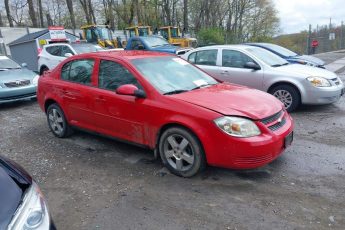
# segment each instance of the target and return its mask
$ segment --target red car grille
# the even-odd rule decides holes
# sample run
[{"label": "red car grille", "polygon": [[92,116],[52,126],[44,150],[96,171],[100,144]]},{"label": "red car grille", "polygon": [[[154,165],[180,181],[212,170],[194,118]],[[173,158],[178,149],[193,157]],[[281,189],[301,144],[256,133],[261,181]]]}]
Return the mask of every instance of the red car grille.
[{"label": "red car grille", "polygon": [[286,119],[284,115],[285,115],[283,110],[282,110],[277,113],[265,118],[260,121],[267,126],[270,130],[275,131],[279,129],[285,125],[286,123]]},{"label": "red car grille", "polygon": [[25,86],[30,85],[31,81],[30,83],[30,80],[16,80],[18,81],[4,83],[5,86],[9,88],[12,88]]},{"label": "red car grille", "polygon": [[271,154],[267,155],[251,157],[237,157],[234,162],[235,165],[253,165],[264,164],[273,160],[273,158]]}]

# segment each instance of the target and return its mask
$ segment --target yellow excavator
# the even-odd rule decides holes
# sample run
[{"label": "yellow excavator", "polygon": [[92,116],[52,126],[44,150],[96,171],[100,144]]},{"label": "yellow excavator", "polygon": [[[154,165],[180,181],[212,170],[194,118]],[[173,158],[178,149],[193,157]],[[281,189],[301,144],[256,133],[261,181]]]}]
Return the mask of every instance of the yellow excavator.
[{"label": "yellow excavator", "polygon": [[197,46],[197,39],[195,38],[190,38],[182,37],[181,34],[179,27],[173,26],[165,26],[159,28],[160,35],[166,39],[171,44],[182,47],[192,47],[196,48]]},{"label": "yellow excavator", "polygon": [[90,43],[95,43],[99,45],[104,48],[119,48],[118,46],[118,42],[117,40],[113,38],[111,30],[105,25],[86,25],[81,27],[82,32],[83,31],[82,35],[82,39],[83,39]]}]

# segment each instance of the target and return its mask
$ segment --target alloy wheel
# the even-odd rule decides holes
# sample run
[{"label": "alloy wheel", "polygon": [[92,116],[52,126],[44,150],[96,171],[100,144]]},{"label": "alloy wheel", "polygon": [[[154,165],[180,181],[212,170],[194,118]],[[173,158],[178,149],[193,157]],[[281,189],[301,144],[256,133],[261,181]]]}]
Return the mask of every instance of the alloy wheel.
[{"label": "alloy wheel", "polygon": [[288,109],[291,105],[293,102],[293,98],[290,92],[289,91],[280,89],[280,90],[275,91],[273,95],[274,96],[281,101],[284,105],[285,109]]},{"label": "alloy wheel", "polygon": [[64,129],[64,124],[62,116],[59,111],[55,108],[54,108],[49,111],[48,116],[49,124],[53,132],[57,135],[61,135],[63,133]]},{"label": "alloy wheel", "polygon": [[182,171],[186,171],[190,169],[193,165],[195,160],[195,156],[194,151],[190,142],[184,137],[180,135],[176,134],[172,134],[166,138],[165,143],[164,141],[163,151],[169,165],[176,170],[181,172]]}]

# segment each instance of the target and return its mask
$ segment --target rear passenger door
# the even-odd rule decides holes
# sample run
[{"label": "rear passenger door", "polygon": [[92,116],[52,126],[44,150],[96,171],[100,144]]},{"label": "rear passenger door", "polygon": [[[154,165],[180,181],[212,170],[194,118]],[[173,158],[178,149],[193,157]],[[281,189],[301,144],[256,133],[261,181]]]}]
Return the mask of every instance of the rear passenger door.
[{"label": "rear passenger door", "polygon": [[197,65],[197,66],[205,71],[212,76],[216,77],[218,75],[219,71],[219,66],[217,66],[218,58],[219,60],[218,53],[218,49],[210,49],[208,50],[203,50],[191,53],[188,57],[188,61],[193,64]]},{"label": "rear passenger door", "polygon": [[70,124],[76,126],[92,130],[95,130],[95,126],[93,109],[92,98],[92,91],[94,87],[92,77],[94,71],[95,61],[94,59],[79,59],[66,63],[62,68],[60,78],[60,84],[56,87],[60,96],[62,100],[62,107],[67,115]]},{"label": "rear passenger door", "polygon": [[98,74],[98,88],[94,91],[93,96],[94,110],[96,118],[95,121],[100,132],[112,136],[136,143],[144,144],[144,123],[142,114],[146,107],[144,103],[143,103],[145,99],[132,96],[115,94],[116,89],[120,86],[126,84],[132,84],[136,86],[140,89],[143,89],[141,85],[134,75],[123,63],[111,60],[100,60]]},{"label": "rear passenger door", "polygon": [[222,49],[221,54],[221,67],[219,68],[220,72],[216,77],[221,80],[254,88],[262,90],[263,86],[263,69],[257,70],[249,69],[244,66],[248,62],[252,62],[257,64],[253,59],[246,54],[240,51],[229,49]]}]

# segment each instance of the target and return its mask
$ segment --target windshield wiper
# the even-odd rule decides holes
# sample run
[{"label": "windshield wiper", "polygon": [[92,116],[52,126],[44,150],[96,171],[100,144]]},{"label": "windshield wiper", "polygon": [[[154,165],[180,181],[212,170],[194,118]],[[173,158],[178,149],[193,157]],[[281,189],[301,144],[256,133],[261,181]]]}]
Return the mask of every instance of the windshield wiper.
[{"label": "windshield wiper", "polygon": [[179,90],[175,90],[164,93],[163,95],[168,95],[177,94],[189,91],[190,90],[177,89]]},{"label": "windshield wiper", "polygon": [[283,64],[282,65],[282,66],[289,65],[291,63],[287,62]]},{"label": "windshield wiper", "polygon": [[[194,90],[206,87],[207,86],[216,85],[214,84],[203,84],[201,85],[196,87],[190,90]],[[216,84],[217,84],[217,83],[216,82]]]},{"label": "windshield wiper", "polygon": [[271,67],[279,67],[283,65],[281,64],[273,64],[275,65],[271,65]]}]

